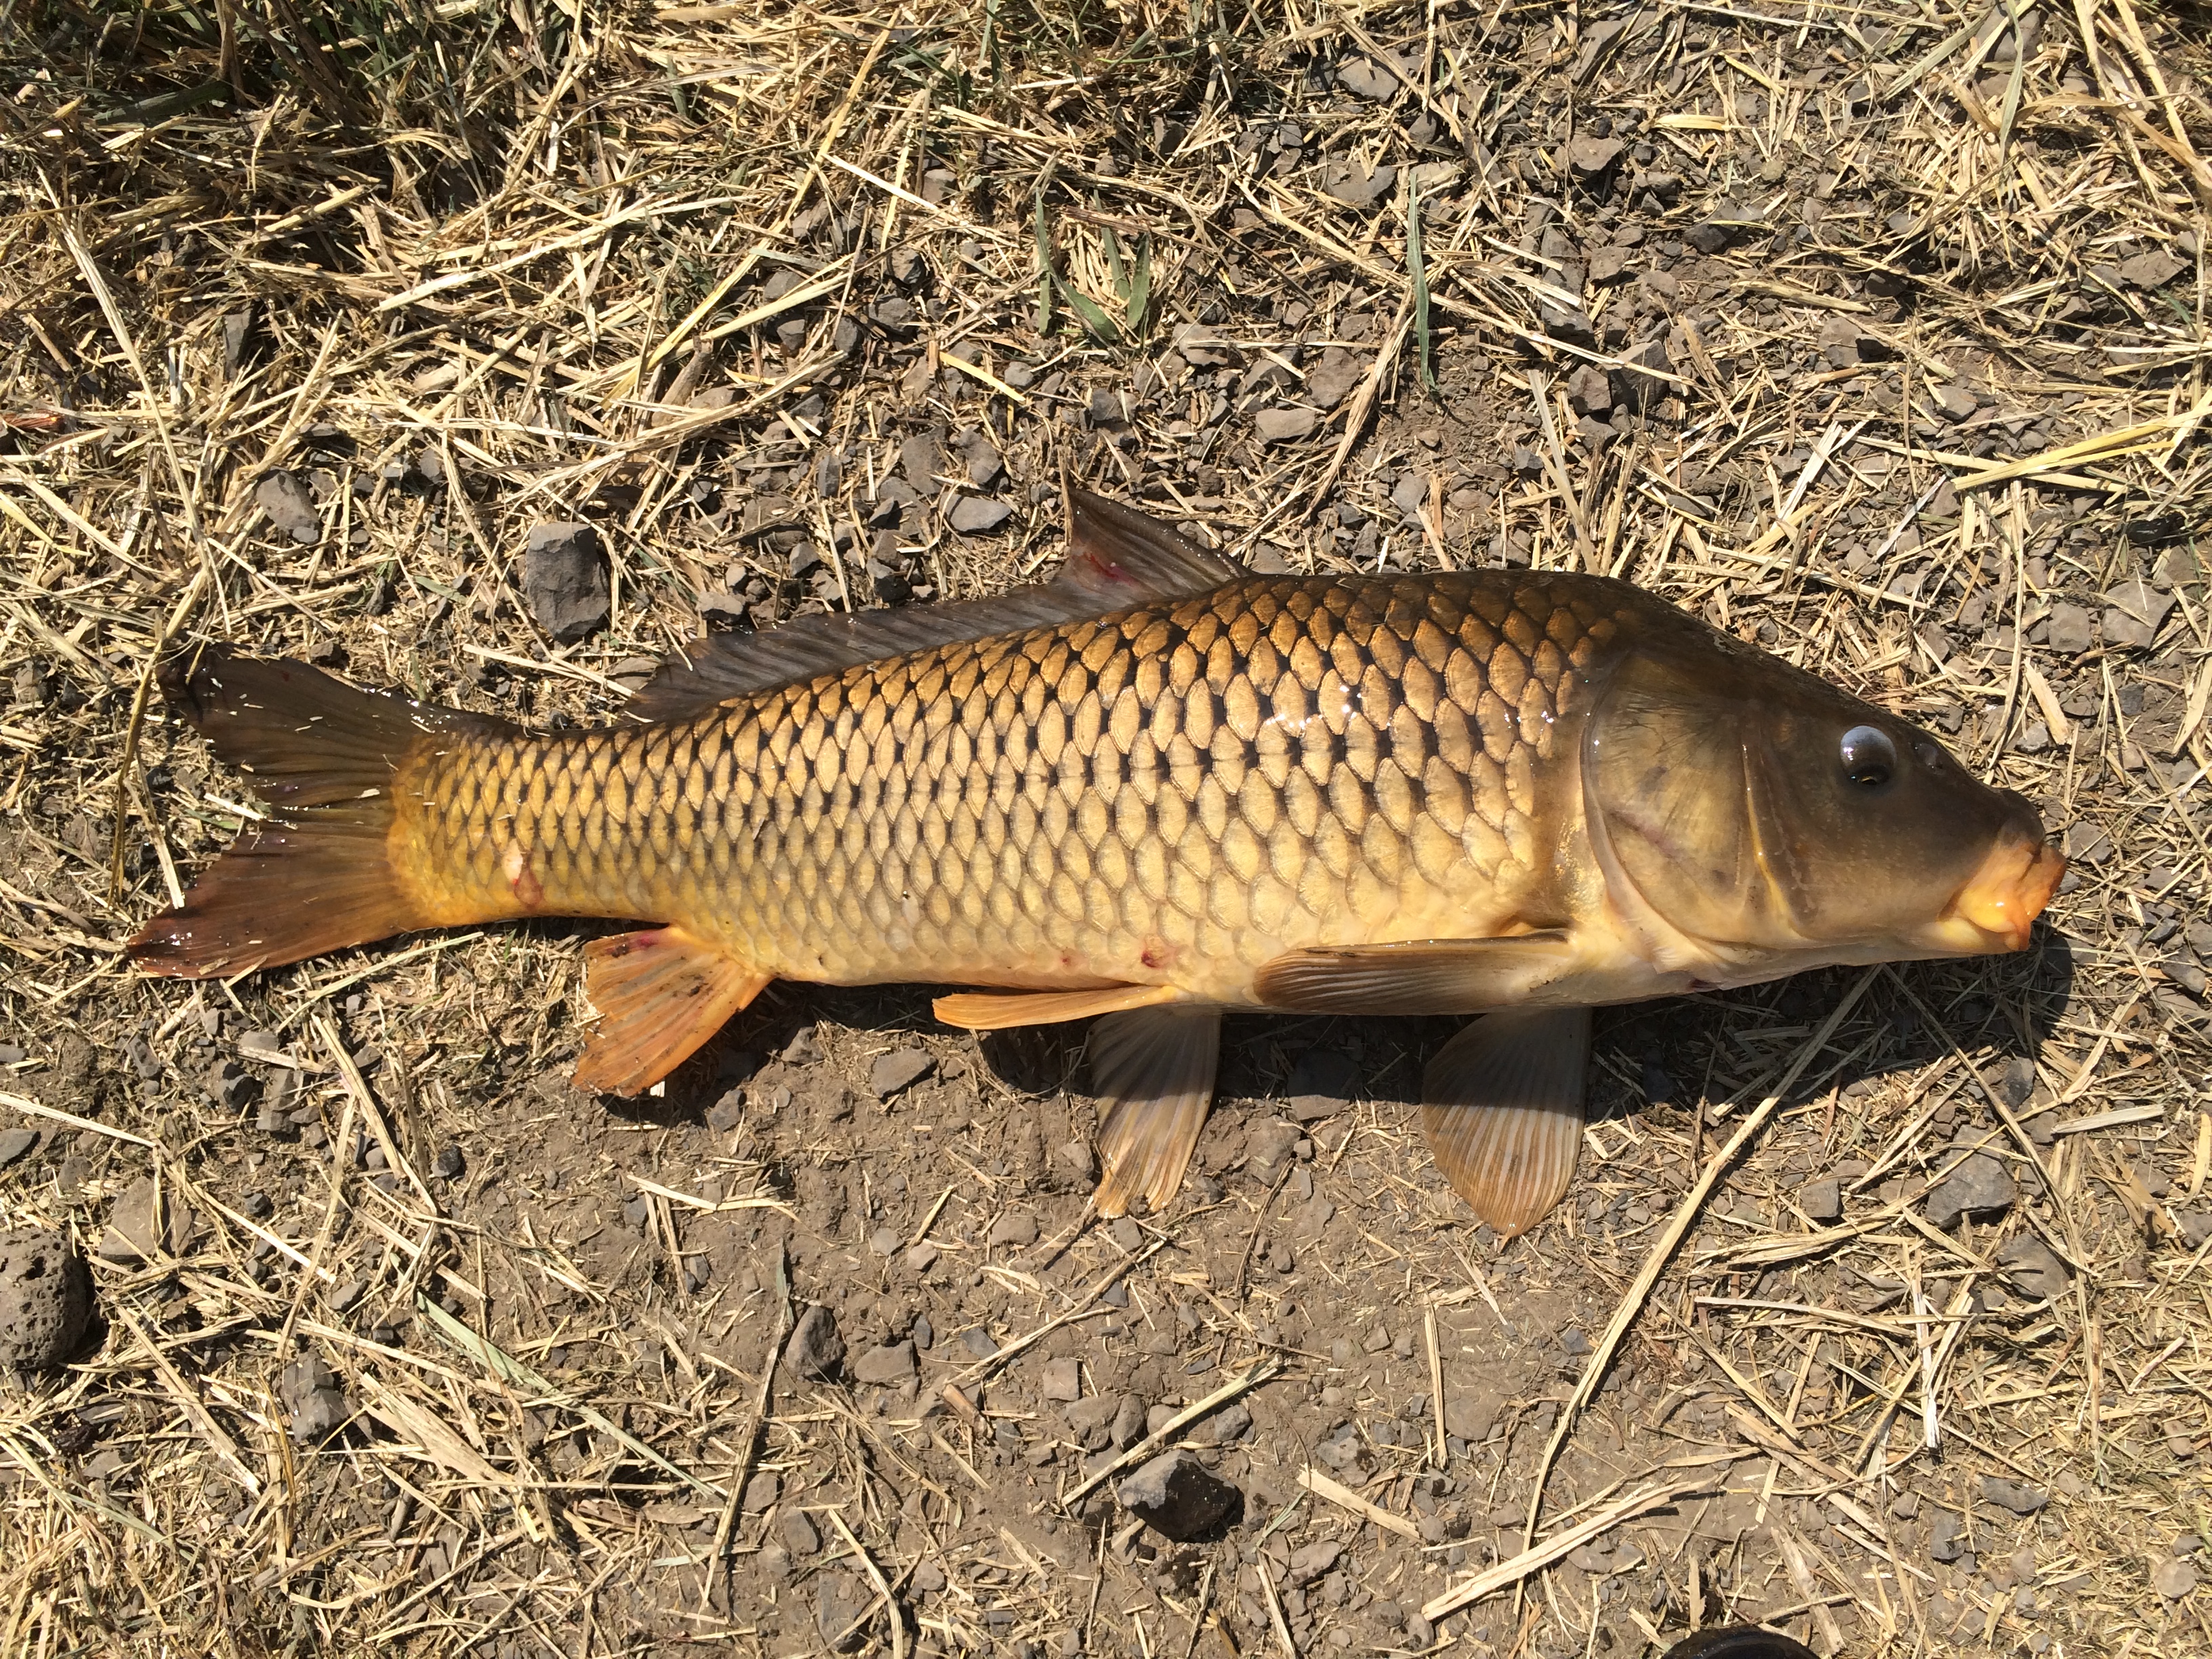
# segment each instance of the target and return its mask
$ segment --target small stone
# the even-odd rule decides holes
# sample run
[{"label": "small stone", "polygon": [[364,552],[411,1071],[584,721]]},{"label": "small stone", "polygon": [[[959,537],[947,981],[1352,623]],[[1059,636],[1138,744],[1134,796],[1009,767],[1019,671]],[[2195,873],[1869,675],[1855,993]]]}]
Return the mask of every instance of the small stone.
[{"label": "small stone", "polygon": [[1930,1224],[1948,1229],[1965,1215],[1984,1215],[2008,1209],[2017,1195],[2016,1184],[2001,1161],[1979,1152],[1966,1158],[1928,1193],[1923,1213]]},{"label": "small stone", "polygon": [[40,1131],[17,1127],[0,1132],[0,1170],[3,1170],[25,1156],[39,1143]]},{"label": "small stone", "polygon": [[160,1194],[155,1181],[149,1176],[134,1184],[118,1198],[111,1212],[110,1221],[96,1249],[103,1260],[119,1263],[149,1260],[159,1253],[162,1242]]},{"label": "small stone", "polygon": [[2063,1261],[2039,1238],[2031,1232],[2008,1242],[1997,1250],[1996,1260],[2004,1277],[2015,1287],[2030,1295],[2048,1299],[2063,1293],[2071,1277]]},{"label": "small stone", "polygon": [[605,625],[611,613],[608,565],[595,527],[585,522],[550,522],[533,526],[529,532],[523,564],[522,586],[534,618],[556,640],[565,643],[582,640]]},{"label": "small stone", "polygon": [[1272,443],[1294,442],[1309,437],[1318,428],[1322,416],[1318,410],[1307,407],[1290,406],[1263,409],[1255,416],[1255,431],[1262,441]]},{"label": "small stone", "polygon": [[1940,412],[1951,422],[1962,422],[1972,416],[1980,405],[1972,389],[1955,382],[1934,390],[1931,395]]},{"label": "small stone", "polygon": [[2146,291],[2163,287],[2191,268],[2187,263],[2162,250],[2154,249],[2135,256],[2121,263],[2118,268],[2121,279],[2130,286]]},{"label": "small stone", "polygon": [[1595,251],[1590,258],[1588,273],[1588,282],[1599,286],[1607,286],[1626,280],[1632,272],[1632,266],[1636,256],[1634,249],[1619,246],[1609,246]]},{"label": "small stone", "polygon": [[2048,620],[2046,639],[2050,650],[2069,657],[2087,652],[2094,645],[2094,638],[2092,616],[2087,609],[2077,605],[2062,603],[2054,606]]},{"label": "small stone", "polygon": [[1291,1553],[1288,1564],[1286,1577],[1289,1584],[1300,1589],[1310,1584],[1334,1568],[1344,1553],[1342,1544],[1334,1539],[1322,1539],[1303,1546]]},{"label": "small stone", "polygon": [[2102,619],[2105,643],[2131,648],[2147,647],[2154,641],[2159,630],[2174,603],[2173,596],[2137,578],[2118,585],[2104,595],[2107,606]]},{"label": "small stone", "polygon": [[353,1417],[353,1408],[346,1395],[336,1387],[319,1387],[307,1393],[295,1408],[289,1426],[293,1438],[303,1444],[319,1443],[343,1427]]},{"label": "small stone", "polygon": [[888,1226],[883,1226],[876,1229],[869,1235],[869,1247],[873,1253],[882,1256],[888,1257],[896,1253],[901,1243],[901,1235],[894,1229]]},{"label": "small stone", "polygon": [[2028,1516],[2037,1513],[2049,1504],[2049,1493],[2041,1488],[1993,1476],[1984,1476],[1981,1484],[1981,1495],[1984,1500],[1996,1504],[2017,1515]]},{"label": "small stone", "polygon": [[775,1504],[781,1493],[781,1482],[778,1475],[771,1471],[763,1471],[753,1474],[744,1488],[742,1499],[742,1509],[748,1512],[763,1512]]},{"label": "small stone", "polygon": [[1808,1218],[1820,1224],[1832,1224],[1842,1219],[1844,1210],[1840,1182],[1832,1178],[1810,1182],[1800,1193],[1800,1203]]},{"label": "small stone", "polygon": [[2186,1560],[2168,1559],[2159,1562],[2153,1567],[2151,1577],[2153,1587],[2160,1596],[2169,1601],[2178,1601],[2191,1593],[2198,1583],[2198,1574],[2194,1565]]},{"label": "small stone", "polygon": [[1587,185],[1601,179],[1619,161],[1626,149],[1624,143],[1616,138],[1584,136],[1573,140],[1568,147],[1568,164],[1578,179]]},{"label": "small stone", "polygon": [[1317,362],[1307,374],[1304,386],[1305,396],[1322,410],[1333,409],[1358,384],[1367,372],[1365,367],[1347,350],[1339,346],[1325,349]]},{"label": "small stone", "polygon": [[865,1385],[893,1386],[914,1378],[917,1370],[915,1345],[908,1340],[877,1346],[860,1355],[852,1366],[855,1379]]},{"label": "small stone", "polygon": [[1609,380],[1602,369],[1586,364],[1577,368],[1567,379],[1566,390],[1571,407],[1580,415],[1603,415],[1612,409],[1613,395]]},{"label": "small stone", "polygon": [[819,1531],[805,1510],[787,1507],[779,1516],[776,1526],[777,1536],[793,1556],[811,1556],[822,1548]]},{"label": "small stone", "polygon": [[1242,1438],[1252,1427],[1253,1420],[1249,1410],[1241,1402],[1231,1402],[1195,1427],[1194,1437],[1216,1445],[1229,1445]]},{"label": "small stone", "polygon": [[1325,173],[1322,187],[1325,193],[1343,204],[1364,208],[1389,193],[1395,185],[1397,168],[1388,163],[1379,165],[1370,173],[1349,161],[1337,162]]},{"label": "small stone", "polygon": [[918,1274],[927,1273],[936,1263],[940,1253],[935,1245],[925,1240],[914,1245],[904,1254],[903,1263],[908,1270]]},{"label": "small stone", "polygon": [[980,1359],[994,1358],[999,1351],[999,1345],[981,1326],[975,1326],[962,1333],[961,1343],[970,1354]]},{"label": "small stone", "polygon": [[1072,1402],[1081,1398],[1079,1362],[1073,1357],[1062,1357],[1048,1361],[1042,1369],[1040,1388],[1044,1399],[1056,1402]]},{"label": "small stone", "polygon": [[1068,1168],[1079,1180],[1088,1182],[1094,1178],[1096,1170],[1095,1155],[1091,1144],[1087,1139],[1079,1138],[1062,1144],[1056,1151],[1055,1155],[1059,1161]]},{"label": "small stone", "polygon": [[293,471],[279,469],[264,475],[256,485],[255,501],[276,529],[300,544],[313,544],[320,538],[322,524],[307,483]]},{"label": "small stone", "polygon": [[871,1066],[870,1088],[879,1100],[887,1100],[929,1074],[935,1069],[935,1057],[924,1049],[911,1047],[891,1050],[877,1057]]},{"label": "small stone", "polygon": [[325,1294],[325,1302],[333,1313],[342,1315],[347,1312],[360,1301],[368,1288],[365,1280],[355,1276],[334,1286]]},{"label": "small stone", "polygon": [[1940,1511],[1934,1517],[1930,1524],[1929,1553],[1931,1559],[1940,1563],[1955,1562],[1965,1552],[1964,1528],[1958,1516],[1947,1511]]},{"label": "small stone", "polygon": [[1591,1351],[1589,1339],[1577,1326],[1570,1325],[1562,1331],[1560,1338],[1561,1351],[1570,1357],[1579,1358],[1588,1355]]},{"label": "small stone", "polygon": [[1039,1235],[1039,1225],[1034,1216],[1027,1212],[1009,1212],[996,1218],[988,1231],[986,1243],[991,1247],[1012,1246],[1022,1249],[1034,1243]]},{"label": "small stone", "polygon": [[94,1289],[88,1265],[74,1250],[66,1232],[25,1229],[0,1233],[0,1370],[42,1371],[64,1364],[81,1349],[94,1315]]},{"label": "small stone", "polygon": [[1243,1493],[1209,1470],[1188,1449],[1177,1449],[1145,1464],[1116,1487],[1116,1498],[1123,1509],[1165,1537],[1178,1543],[1194,1540],[1234,1520],[1243,1509]]},{"label": "small stone", "polygon": [[1399,76],[1392,70],[1368,58],[1359,58],[1340,63],[1334,72],[1337,83],[1358,96],[1372,102],[1388,102],[1396,96],[1402,84]]},{"label": "small stone", "polygon": [[1013,507],[999,498],[963,495],[956,500],[948,516],[948,522],[953,530],[963,534],[982,534],[995,531],[1012,515]]},{"label": "small stone", "polygon": [[433,1161],[433,1172],[436,1176],[449,1181],[460,1179],[466,1173],[467,1164],[465,1156],[459,1146],[448,1144],[437,1152]]},{"label": "small stone", "polygon": [[845,1358],[845,1343],[837,1330],[834,1313],[825,1306],[816,1304],[808,1307],[799,1319],[787,1344],[784,1363],[799,1377],[813,1380],[834,1381]]}]

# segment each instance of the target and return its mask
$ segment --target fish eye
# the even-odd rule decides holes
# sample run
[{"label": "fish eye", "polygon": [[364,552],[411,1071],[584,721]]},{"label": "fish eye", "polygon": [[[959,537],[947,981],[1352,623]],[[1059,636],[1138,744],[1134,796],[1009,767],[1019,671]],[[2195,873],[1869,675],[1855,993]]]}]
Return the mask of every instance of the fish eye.
[{"label": "fish eye", "polygon": [[1888,783],[1897,769],[1898,755],[1892,738],[1881,730],[1867,725],[1851,727],[1842,738],[1840,753],[1844,773],[1852,783],[1873,790]]}]

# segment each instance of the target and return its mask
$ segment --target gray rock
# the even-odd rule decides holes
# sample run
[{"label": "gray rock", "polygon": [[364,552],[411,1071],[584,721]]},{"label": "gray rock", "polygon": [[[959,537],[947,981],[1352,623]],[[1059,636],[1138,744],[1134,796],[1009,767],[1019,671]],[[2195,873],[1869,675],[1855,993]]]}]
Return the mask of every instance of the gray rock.
[{"label": "gray rock", "polygon": [[934,435],[924,432],[908,438],[900,446],[900,465],[908,481],[925,495],[933,495],[939,488],[935,476],[944,471],[944,460]]},{"label": "gray rock", "polygon": [[1303,1242],[1310,1242],[1319,1237],[1334,1213],[1334,1206],[1328,1200],[1318,1194],[1298,1206],[1292,1215],[1291,1225],[1293,1236]]},{"label": "gray rock", "polygon": [[744,1490],[741,1506],[744,1511],[756,1513],[763,1512],[775,1504],[781,1494],[780,1477],[773,1471],[760,1471],[750,1479]]},{"label": "gray rock", "polygon": [[1958,1516],[1942,1510],[1936,1515],[1930,1523],[1929,1552],[1931,1558],[1941,1564],[1956,1561],[1965,1552],[1964,1529]]},{"label": "gray rock", "polygon": [[335,1387],[320,1387],[306,1393],[295,1407],[289,1429],[294,1439],[303,1444],[319,1443],[344,1426],[355,1413],[347,1395]]},{"label": "gray rock", "polygon": [[39,1143],[40,1132],[33,1129],[17,1127],[0,1132],[0,1170],[3,1170],[25,1156]]},{"label": "gray rock", "polygon": [[787,1508],[779,1516],[776,1528],[777,1536],[793,1556],[811,1556],[821,1549],[820,1532],[803,1510]]},{"label": "gray rock", "polygon": [[1012,515],[1013,508],[1010,504],[994,497],[962,495],[953,504],[947,520],[953,530],[963,534],[981,534],[995,531]]},{"label": "gray rock", "polygon": [[1842,1219],[1844,1209],[1840,1182],[1833,1178],[1810,1182],[1800,1193],[1800,1203],[1808,1218],[1820,1224],[1831,1224]]},{"label": "gray rock", "polygon": [[1972,416],[1979,407],[1978,400],[1970,388],[1960,383],[1954,382],[1934,390],[1931,395],[1940,412],[1953,422],[1962,422]]},{"label": "gray rock", "polygon": [[2017,1515],[2030,1516],[2039,1511],[2049,1504],[2049,1493],[2041,1488],[1993,1476],[1984,1476],[1981,1484],[1981,1495],[1984,1500],[1996,1504]]},{"label": "gray rock", "polygon": [[854,1375],[860,1383],[891,1387],[911,1379],[918,1374],[914,1344],[908,1340],[877,1346],[862,1354],[854,1364]]},{"label": "gray rock", "polygon": [[878,1099],[888,1099],[930,1074],[937,1064],[933,1056],[923,1048],[909,1047],[892,1050],[877,1057],[871,1066],[870,1088]]},{"label": "gray rock", "polygon": [[2150,646],[2175,602],[2171,592],[2162,592],[2138,578],[2118,585],[2104,595],[2107,606],[2102,619],[2104,640],[2107,644],[2137,649]]},{"label": "gray rock", "polygon": [[156,1182],[150,1176],[136,1182],[114,1201],[109,1222],[96,1250],[105,1261],[125,1263],[148,1260],[159,1253],[163,1244],[160,1192]]},{"label": "gray rock", "polygon": [[2043,1298],[2054,1297],[2064,1292],[2071,1278],[2066,1265],[2040,1238],[2030,1233],[2008,1242],[1997,1252],[1996,1260],[2004,1277],[2015,1287],[2027,1293]]},{"label": "gray rock", "polygon": [[94,1291],[88,1268],[64,1232],[27,1229],[0,1233],[0,1370],[38,1371],[50,1370],[66,1363],[82,1346],[94,1313]]},{"label": "gray rock", "polygon": [[787,1342],[783,1363],[797,1377],[813,1380],[834,1380],[845,1359],[846,1346],[838,1331],[833,1312],[823,1305],[813,1304],[802,1313]]},{"label": "gray rock", "polygon": [[1395,185],[1397,168],[1387,163],[1378,165],[1372,173],[1365,173],[1355,163],[1342,161],[1331,167],[1324,175],[1322,188],[1325,193],[1340,203],[1355,207],[1366,207],[1389,193]]},{"label": "gray rock", "polygon": [[1338,65],[1334,73],[1338,84],[1356,95],[1373,102],[1388,102],[1396,96],[1402,84],[1399,76],[1391,70],[1365,58],[1350,59]]},{"label": "gray rock", "polygon": [[2187,1560],[2166,1559],[2154,1564],[2151,1574],[2152,1586],[2160,1596],[2170,1601],[2178,1601],[2191,1593],[2198,1583],[2198,1575],[2195,1567]]},{"label": "gray rock", "polygon": [[467,1166],[465,1154],[458,1146],[449,1144],[440,1150],[434,1159],[433,1170],[434,1175],[446,1180],[458,1180],[465,1174]]},{"label": "gray rock", "polygon": [[1040,1389],[1044,1399],[1055,1402],[1072,1402],[1080,1398],[1080,1371],[1079,1361],[1072,1357],[1062,1357],[1048,1360],[1042,1368]]},{"label": "gray rock", "polygon": [[255,501],[276,529],[300,544],[312,544],[320,539],[322,523],[306,482],[293,471],[279,469],[264,475],[256,485]]},{"label": "gray rock", "polygon": [[1568,147],[1567,157],[1570,167],[1578,179],[1585,183],[1595,183],[1608,173],[1617,163],[1626,148],[1620,139],[1585,136],[1575,139]]},{"label": "gray rock", "polygon": [[586,522],[552,522],[533,526],[527,537],[521,583],[534,618],[555,640],[567,643],[584,639],[606,624],[611,612],[608,565],[595,528]]},{"label": "gray rock", "polygon": [[963,1333],[961,1339],[963,1346],[977,1358],[990,1358],[999,1352],[999,1346],[981,1325],[970,1328]]},{"label": "gray rock", "polygon": [[1008,1212],[994,1220],[986,1237],[990,1247],[1011,1246],[1020,1248],[1033,1244],[1039,1235],[1039,1227],[1035,1217],[1027,1212]]},{"label": "gray rock", "polygon": [[1360,382],[1367,369],[1349,350],[1334,346],[1325,349],[1316,365],[1307,372],[1304,386],[1306,398],[1323,410],[1333,409]]},{"label": "gray rock", "polygon": [[1188,1449],[1176,1449],[1147,1462],[1118,1486],[1115,1497],[1123,1509],[1168,1539],[1176,1542],[1192,1541],[1233,1521],[1243,1510],[1243,1494],[1208,1469]]},{"label": "gray rock", "polygon": [[2010,1206],[2017,1194],[2016,1184],[2002,1163],[1987,1154],[1977,1152],[1966,1158],[1928,1193],[1923,1213],[1930,1224],[1948,1229],[1962,1216],[2000,1212]]},{"label": "gray rock", "polygon": [[870,1249],[878,1255],[888,1257],[897,1252],[901,1243],[901,1236],[896,1230],[886,1225],[878,1227],[870,1234],[868,1242]]},{"label": "gray rock", "polygon": [[1148,1412],[1144,1401],[1133,1394],[1122,1395],[1117,1402],[1111,1428],[1113,1440],[1117,1448],[1125,1449],[1142,1437],[1146,1431]]},{"label": "gray rock", "polygon": [[2087,652],[2095,643],[2092,616],[2087,609],[2077,605],[2062,603],[2054,606],[2048,621],[2046,638],[2050,650],[2067,655],[2075,655]]},{"label": "gray rock", "polygon": [[1215,1445],[1228,1445],[1242,1438],[1252,1427],[1253,1420],[1250,1412],[1241,1401],[1232,1401],[1195,1426],[1194,1437]]},{"label": "gray rock", "polygon": [[2122,280],[2130,286],[2147,291],[2162,287],[2191,268],[2187,263],[2162,250],[2153,250],[2133,257],[2121,263],[2118,269]]},{"label": "gray rock", "polygon": [[1288,1584],[1299,1588],[1308,1586],[1334,1567],[1343,1553],[1342,1543],[1332,1539],[1323,1539],[1302,1546],[1291,1553],[1288,1564],[1286,1577]]},{"label": "gray rock", "polygon": [[1319,426],[1322,417],[1317,410],[1298,406],[1266,408],[1256,414],[1254,423],[1256,434],[1264,441],[1273,443],[1294,442],[1310,437]]}]

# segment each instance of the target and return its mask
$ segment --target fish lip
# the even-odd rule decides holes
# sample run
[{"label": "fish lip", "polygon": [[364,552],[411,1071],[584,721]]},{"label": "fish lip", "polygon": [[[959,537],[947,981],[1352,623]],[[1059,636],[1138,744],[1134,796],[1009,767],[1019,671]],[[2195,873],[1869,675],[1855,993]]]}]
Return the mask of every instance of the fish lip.
[{"label": "fish lip", "polygon": [[1939,926],[1972,953],[2021,951],[2029,945],[2035,920],[2043,912],[2067,868],[2067,861],[2044,836],[2022,833],[2000,839],[1947,906]]}]

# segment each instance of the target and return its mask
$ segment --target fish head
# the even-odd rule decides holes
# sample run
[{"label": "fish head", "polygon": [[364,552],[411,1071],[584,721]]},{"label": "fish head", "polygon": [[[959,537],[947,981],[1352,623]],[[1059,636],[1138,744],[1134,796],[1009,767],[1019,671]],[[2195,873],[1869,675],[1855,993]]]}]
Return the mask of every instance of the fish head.
[{"label": "fish head", "polygon": [[1932,734],[1787,664],[1717,635],[1628,656],[1598,702],[1583,737],[1583,775],[1590,838],[1614,904],[1680,966],[1702,957],[1720,966],[1712,982],[1745,982],[1815,965],[1971,955],[2022,949],[2065,867],[2029,802],[1974,778]]}]

